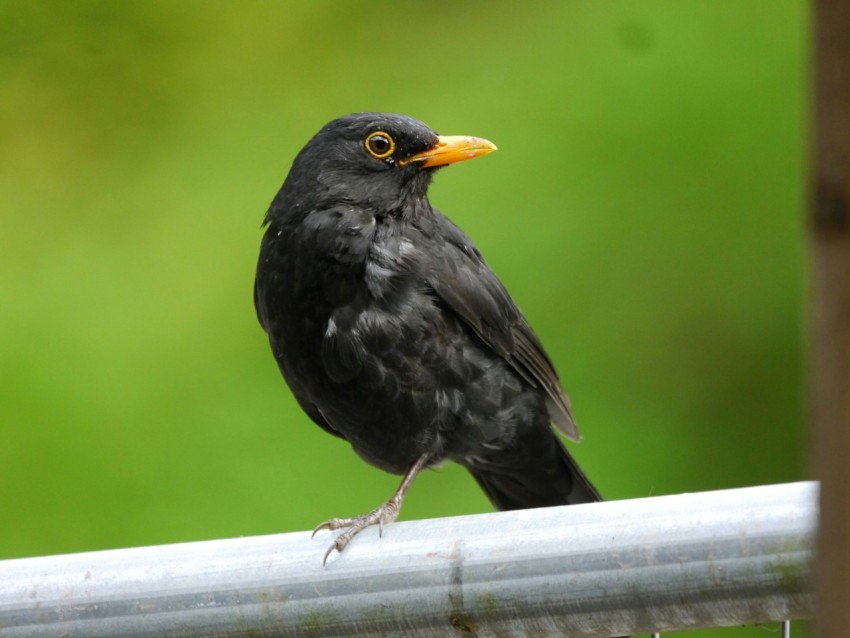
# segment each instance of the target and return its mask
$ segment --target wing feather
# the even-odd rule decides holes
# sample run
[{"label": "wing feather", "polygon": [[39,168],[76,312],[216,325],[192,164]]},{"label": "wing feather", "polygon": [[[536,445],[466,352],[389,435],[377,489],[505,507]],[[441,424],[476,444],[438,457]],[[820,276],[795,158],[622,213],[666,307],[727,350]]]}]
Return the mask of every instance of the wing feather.
[{"label": "wing feather", "polygon": [[434,249],[440,253],[439,258],[431,261],[433,265],[426,278],[429,285],[443,302],[465,322],[485,343],[506,360],[523,379],[534,387],[540,387],[546,392],[549,415],[554,425],[569,438],[576,441],[581,438],[571,412],[569,399],[562,388],[555,368],[535,333],[504,287],[467,236],[449,220],[435,211],[443,220],[436,225],[442,230],[442,241]]}]

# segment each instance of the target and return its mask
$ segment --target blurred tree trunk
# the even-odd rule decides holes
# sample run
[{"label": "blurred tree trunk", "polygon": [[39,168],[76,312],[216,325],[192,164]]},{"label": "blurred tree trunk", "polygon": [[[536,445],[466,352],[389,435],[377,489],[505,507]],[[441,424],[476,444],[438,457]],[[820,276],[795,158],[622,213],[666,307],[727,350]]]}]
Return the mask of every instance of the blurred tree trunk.
[{"label": "blurred tree trunk", "polygon": [[850,3],[846,0],[818,0],[815,7],[815,161],[812,189],[813,313],[812,318],[814,357],[814,462],[817,475],[821,482],[817,577],[817,635],[822,638],[850,635]]}]

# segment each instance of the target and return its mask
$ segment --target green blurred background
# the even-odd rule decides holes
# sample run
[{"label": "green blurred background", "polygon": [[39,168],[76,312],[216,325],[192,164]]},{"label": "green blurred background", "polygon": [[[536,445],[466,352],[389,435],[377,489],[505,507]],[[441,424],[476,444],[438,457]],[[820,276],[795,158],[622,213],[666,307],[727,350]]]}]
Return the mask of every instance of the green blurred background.
[{"label": "green blurred background", "polygon": [[[261,219],[301,145],[331,118],[354,111],[385,110],[417,116],[444,134],[479,134],[501,149],[484,160],[445,169],[432,187],[432,200],[472,236],[535,327],[561,372],[585,438],[572,449],[605,495],[617,499],[798,480],[806,476],[805,391],[805,200],[808,14],[804,1],[630,2],[184,2],[0,2],[0,433],[0,558],[309,529],[328,517],[363,512],[387,498],[399,480],[362,464],[346,444],[323,433],[300,412],[278,373],[251,304]],[[448,466],[419,478],[406,501],[403,520],[490,511],[487,501],[463,470]]]}]

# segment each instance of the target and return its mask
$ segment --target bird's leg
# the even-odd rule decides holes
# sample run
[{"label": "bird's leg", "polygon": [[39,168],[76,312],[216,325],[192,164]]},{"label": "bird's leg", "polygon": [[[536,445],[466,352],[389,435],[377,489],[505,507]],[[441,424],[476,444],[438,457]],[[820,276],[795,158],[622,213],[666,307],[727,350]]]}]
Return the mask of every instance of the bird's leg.
[{"label": "bird's leg", "polygon": [[379,528],[379,536],[382,536],[383,526],[392,522],[396,519],[400,511],[404,496],[418,473],[424,468],[429,458],[429,454],[422,454],[410,467],[405,473],[399,486],[391,498],[386,502],[368,513],[352,518],[336,518],[323,522],[314,529],[312,536],[321,530],[326,529],[331,531],[346,528],[336,539],[326,552],[323,559],[323,565],[325,565],[329,556],[334,550],[341,553],[357,533],[368,527],[377,524]]}]

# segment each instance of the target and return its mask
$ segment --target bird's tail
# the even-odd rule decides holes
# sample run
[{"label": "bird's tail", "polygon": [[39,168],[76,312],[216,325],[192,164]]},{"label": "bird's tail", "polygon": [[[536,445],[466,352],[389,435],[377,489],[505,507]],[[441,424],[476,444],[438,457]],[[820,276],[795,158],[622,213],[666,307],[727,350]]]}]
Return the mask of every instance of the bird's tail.
[{"label": "bird's tail", "polygon": [[597,502],[604,500],[555,434],[551,430],[549,438],[538,434],[521,443],[527,444],[488,453],[486,459],[471,459],[464,464],[499,511]]},{"label": "bird's tail", "polygon": [[498,511],[598,502],[604,500],[555,434],[550,431],[550,437],[540,437],[539,432],[521,445],[488,453],[486,459],[477,458],[472,462],[467,462],[466,466]]}]

